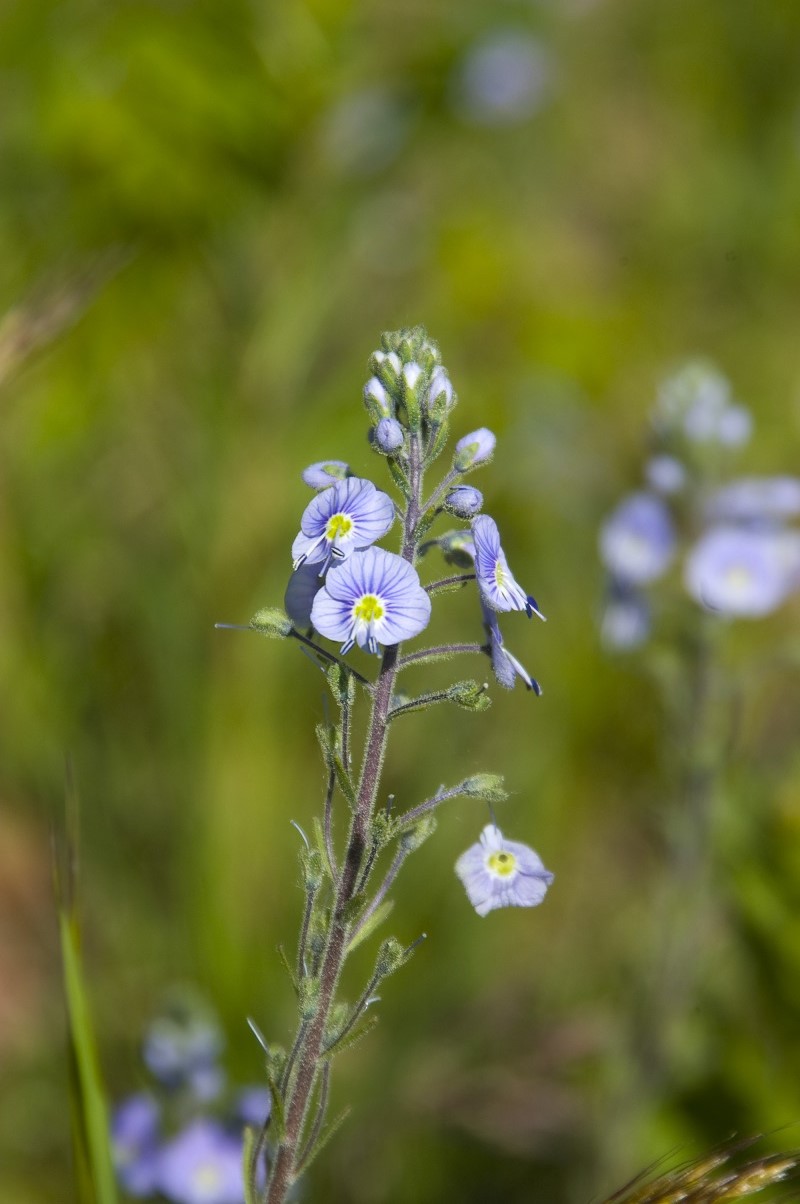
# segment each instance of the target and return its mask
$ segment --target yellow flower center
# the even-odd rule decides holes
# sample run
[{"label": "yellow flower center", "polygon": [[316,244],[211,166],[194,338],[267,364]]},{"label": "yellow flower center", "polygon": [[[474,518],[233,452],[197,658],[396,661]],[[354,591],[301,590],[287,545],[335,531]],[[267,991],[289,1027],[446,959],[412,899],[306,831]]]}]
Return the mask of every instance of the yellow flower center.
[{"label": "yellow flower center", "polygon": [[506,572],[501,561],[498,560],[495,565],[494,572],[496,584],[500,589],[504,586],[506,578]]},{"label": "yellow flower center", "polygon": [[206,1192],[218,1189],[222,1181],[219,1168],[212,1163],[206,1163],[198,1166],[195,1170],[193,1176],[193,1186]]},{"label": "yellow flower center", "polygon": [[487,860],[488,867],[495,873],[503,877],[508,876],[513,873],[516,867],[516,857],[508,851],[502,850],[492,852]]},{"label": "yellow flower center", "polygon": [[752,575],[749,569],[743,565],[731,565],[726,571],[724,575],[726,583],[729,587],[735,591],[741,591],[746,589],[750,586]]},{"label": "yellow flower center", "polygon": [[346,514],[340,513],[332,516],[329,521],[326,531],[326,538],[331,542],[348,534],[351,530],[353,526],[352,520]]},{"label": "yellow flower center", "polygon": [[381,619],[386,611],[378,596],[369,594],[361,597],[354,607],[353,614],[354,618],[363,620],[367,623]]}]

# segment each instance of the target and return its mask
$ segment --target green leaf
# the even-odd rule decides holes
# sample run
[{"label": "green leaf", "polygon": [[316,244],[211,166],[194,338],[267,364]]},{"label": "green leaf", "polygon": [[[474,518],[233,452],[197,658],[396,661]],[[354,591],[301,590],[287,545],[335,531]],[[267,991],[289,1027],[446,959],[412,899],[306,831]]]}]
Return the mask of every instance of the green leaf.
[{"label": "green leaf", "polygon": [[350,953],[375,932],[380,925],[388,918],[394,907],[394,899],[387,899],[380,904],[352,939],[347,948]]}]

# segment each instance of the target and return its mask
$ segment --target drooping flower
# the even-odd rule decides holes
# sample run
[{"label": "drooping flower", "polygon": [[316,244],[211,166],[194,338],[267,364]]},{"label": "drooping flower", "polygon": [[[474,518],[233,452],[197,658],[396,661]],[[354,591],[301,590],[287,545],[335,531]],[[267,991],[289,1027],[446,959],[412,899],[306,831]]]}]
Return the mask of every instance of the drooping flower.
[{"label": "drooping flower", "polygon": [[306,508],[301,520],[301,529],[292,546],[293,568],[297,568],[304,563],[319,564],[321,577],[325,573],[332,560],[341,561],[356,550],[365,548],[387,533],[394,520],[396,510],[390,497],[376,488],[370,480],[351,477],[317,495]]},{"label": "drooping flower", "polygon": [[470,847],[457,861],[455,869],[466,890],[470,902],[481,918],[494,909],[510,906],[533,907],[542,902],[554,875],[546,869],[537,853],[525,844],[506,840],[495,824],[489,824],[484,828],[479,842]]},{"label": "drooping flower", "polygon": [[496,444],[496,436],[487,428],[479,428],[461,438],[455,445],[454,465],[457,470],[463,471],[488,461],[493,454]]},{"label": "drooping flower", "polygon": [[800,478],[787,475],[778,476],[742,478],[734,481],[713,493],[706,504],[706,516],[713,520],[736,522],[766,522],[800,516]]},{"label": "drooping flower", "polygon": [[603,561],[616,578],[627,583],[640,585],[654,580],[663,574],[673,557],[675,549],[675,532],[668,509],[661,499],[649,493],[639,492],[630,495],[622,501],[603,525],[600,534],[600,550]]},{"label": "drooping flower", "polygon": [[516,580],[508,565],[506,557],[501,545],[497,525],[489,516],[481,515],[472,520],[472,529],[474,542],[476,575],[482,597],[487,606],[496,611],[525,610],[529,618],[534,614],[544,619],[533,597],[527,594]]},{"label": "drooping flower", "polygon": [[416,636],[427,626],[431,611],[430,598],[421,585],[415,569],[400,556],[378,548],[370,548],[351,557],[327,574],[324,587],[316,596],[311,615],[313,625],[322,635],[342,643],[341,651],[344,656],[355,644],[377,655],[380,645],[392,645]]},{"label": "drooping flower", "polygon": [[323,580],[320,575],[318,565],[306,562],[293,571],[289,580],[284,597],[284,609],[296,628],[302,631],[311,627],[311,611],[314,599],[322,586]]},{"label": "drooping flower", "polygon": [[317,490],[327,489],[338,481],[347,478],[350,474],[350,469],[346,462],[338,460],[329,460],[314,463],[303,470],[301,475],[304,483]]},{"label": "drooping flower", "polygon": [[399,422],[393,417],[384,417],[379,421],[374,429],[374,444],[383,454],[391,454],[401,448],[405,439],[403,428]]},{"label": "drooping flower", "polygon": [[111,1141],[113,1161],[117,1175],[126,1192],[135,1197],[147,1197],[155,1190],[160,1122],[160,1109],[153,1097],[145,1093],[137,1093],[122,1101],[114,1111],[111,1122]]},{"label": "drooping flower", "polygon": [[468,485],[458,485],[449,491],[445,498],[445,508],[458,517],[466,519],[472,518],[481,510],[483,503],[483,496],[480,490]]},{"label": "drooping flower", "polygon": [[242,1204],[244,1197],[242,1142],[216,1123],[207,1119],[199,1119],[190,1123],[178,1136],[163,1147],[159,1158],[156,1179],[156,1188],[174,1204]]},{"label": "drooping flower", "polygon": [[489,641],[489,651],[494,675],[499,684],[507,689],[513,689],[517,678],[523,682],[527,689],[534,692],[537,696],[541,696],[542,690],[537,680],[531,676],[522,664],[505,646],[495,613],[483,604],[484,625]]},{"label": "drooping flower", "polygon": [[794,584],[794,575],[787,560],[784,536],[790,533],[743,527],[718,526],[710,529],[701,537],[687,557],[684,574],[686,587],[691,596],[705,607],[722,615],[757,618],[773,611],[784,601]]}]

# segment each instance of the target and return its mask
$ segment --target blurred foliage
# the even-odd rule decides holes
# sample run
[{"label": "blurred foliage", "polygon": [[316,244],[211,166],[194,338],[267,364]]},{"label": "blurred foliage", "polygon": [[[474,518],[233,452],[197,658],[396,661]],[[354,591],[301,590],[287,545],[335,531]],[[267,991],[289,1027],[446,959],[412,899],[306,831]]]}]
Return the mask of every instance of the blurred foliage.
[{"label": "blurred foliage", "polygon": [[[344,1061],[335,1101],[354,1100],[355,1113],[312,1173],[314,1198],[373,1203],[508,1200],[583,1201],[608,1191],[672,1147],[705,1151],[729,1133],[779,1128],[800,1115],[797,678],[792,612],[727,631],[724,669],[747,688],[715,824],[716,852],[697,926],[692,996],[673,1018],[668,1068],[639,1098],[630,1029],[659,962],[655,903],[666,872],[664,820],[676,783],[657,687],[635,662],[609,662],[597,645],[596,522],[637,471],[644,418],[661,375],[687,353],[714,357],[759,423],[749,468],[791,471],[800,430],[796,303],[800,269],[800,6],[720,0],[462,0],[268,0],[9,0],[0,12],[0,643],[4,696],[0,729],[0,1196],[21,1204],[70,1199],[65,1039],[48,837],[62,803],[65,755],[73,757],[83,805],[83,946],[107,1079],[118,1096],[138,1085],[138,1035],[169,985],[196,981],[224,1016],[238,1078],[253,1080],[260,1057],[243,1017],[285,1040],[292,1001],[274,946],[295,939],[300,898],[293,819],[308,826],[324,785],[312,729],[322,710],[320,680],[298,650],[212,627],[281,602],[298,516],[308,496],[298,470],[329,455],[377,477],[359,393],[380,330],[422,321],[439,342],[461,400],[455,433],[487,423],[499,434],[498,457],[478,482],[502,528],[512,565],[552,619],[546,628],[518,624],[508,643],[544,684],[544,699],[502,694],[488,716],[408,717],[389,752],[389,781],[404,806],[470,771],[503,771],[513,794],[500,819],[513,837],[532,842],[558,877],[543,909],[476,920],[450,868],[485,820],[481,803],[457,802],[396,889],[400,927],[432,938],[387,991],[380,1029]],[[536,40],[547,58],[549,84],[519,120],[477,123],[456,101],[465,55],[494,32]],[[439,604],[464,638],[476,638],[477,606],[460,595]]]}]

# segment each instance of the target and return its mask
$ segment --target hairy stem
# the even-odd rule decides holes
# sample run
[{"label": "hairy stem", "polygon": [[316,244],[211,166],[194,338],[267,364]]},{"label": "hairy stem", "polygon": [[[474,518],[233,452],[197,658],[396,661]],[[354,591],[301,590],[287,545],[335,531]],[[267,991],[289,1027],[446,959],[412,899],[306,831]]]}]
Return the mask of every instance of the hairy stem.
[{"label": "hairy stem", "polygon": [[[400,644],[386,647],[378,676],[371,690],[372,708],[348,840],[331,915],[319,972],[319,995],[313,1017],[300,1023],[293,1048],[296,1053],[291,1080],[287,1080],[284,1099],[285,1125],[273,1160],[265,1204],[282,1204],[312,1150],[308,1138],[304,1143],[303,1136],[313,1095],[323,1069],[321,1059],[325,1049],[326,1033],[351,935],[348,917],[352,900],[356,897],[365,857],[368,853],[370,824],[379,786],[388,735],[390,705],[398,667]],[[421,458],[418,436],[412,436],[409,463],[410,498],[405,512],[401,556],[412,564],[416,556],[422,482]],[[317,1123],[312,1121],[312,1135]]]}]

